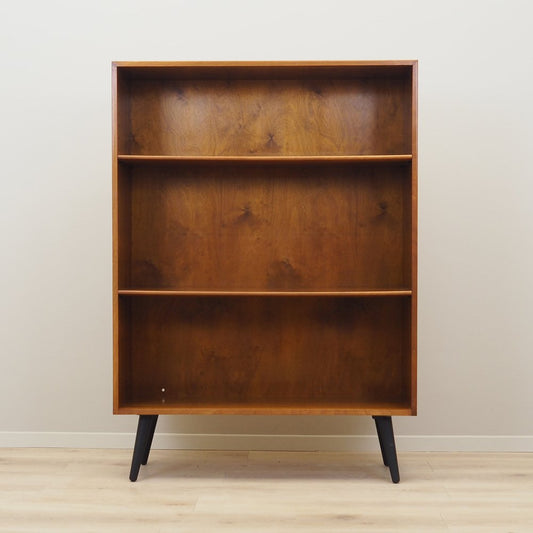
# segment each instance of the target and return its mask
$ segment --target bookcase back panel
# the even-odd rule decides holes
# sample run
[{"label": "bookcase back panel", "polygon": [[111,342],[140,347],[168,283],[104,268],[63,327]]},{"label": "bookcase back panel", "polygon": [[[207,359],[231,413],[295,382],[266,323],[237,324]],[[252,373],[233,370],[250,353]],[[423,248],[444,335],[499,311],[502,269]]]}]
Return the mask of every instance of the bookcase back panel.
[{"label": "bookcase back panel", "polygon": [[121,297],[121,306],[129,308],[130,321],[120,326],[127,330],[129,354],[123,353],[127,387],[122,396],[123,404],[170,405],[188,404],[305,403],[312,404],[334,402],[350,404],[381,402],[403,404],[409,400],[409,341],[407,337],[410,298],[327,298],[191,297],[144,296],[140,297]]},{"label": "bookcase back panel", "polygon": [[271,155],[303,155],[396,154],[411,153],[411,85],[410,76],[398,77],[364,77],[349,79],[157,79],[131,79],[122,82],[125,104],[119,110],[119,147],[126,153],[145,155]]},{"label": "bookcase back panel", "polygon": [[130,206],[124,206],[124,241],[131,248],[120,251],[131,267],[122,273],[121,288],[264,290],[321,290],[409,288],[410,190],[409,165],[330,165],[325,166],[301,165],[193,165],[178,167],[160,167],[144,166],[126,167],[120,179],[129,189]]}]

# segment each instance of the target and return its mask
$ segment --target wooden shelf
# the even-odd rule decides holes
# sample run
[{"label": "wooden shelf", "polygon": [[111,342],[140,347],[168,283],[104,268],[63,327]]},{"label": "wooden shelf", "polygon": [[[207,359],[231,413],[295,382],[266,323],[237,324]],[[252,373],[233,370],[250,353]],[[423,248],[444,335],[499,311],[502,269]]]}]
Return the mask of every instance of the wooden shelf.
[{"label": "wooden shelf", "polygon": [[235,155],[229,156],[209,156],[205,155],[191,156],[161,155],[147,155],[119,154],[118,159],[121,163],[130,164],[135,164],[144,163],[148,164],[159,163],[170,163],[203,164],[214,163],[221,164],[225,163],[238,164],[246,163],[263,164],[285,164],[289,163],[304,164],[308,163],[311,164],[349,163],[353,164],[364,163],[406,163],[412,161],[412,154],[386,154],[364,155],[331,155],[309,156],[302,155],[270,156],[259,155],[239,156]]},{"label": "wooden shelf", "polygon": [[175,403],[175,404],[159,402],[128,403],[123,405],[117,413],[123,414],[177,414],[240,415],[365,415],[392,416],[402,416],[414,414],[408,402],[388,403],[367,403],[331,402],[317,403],[296,401],[288,403],[249,402],[245,404],[240,403]]},{"label": "wooden shelf", "polygon": [[245,290],[174,290],[154,289],[150,290],[146,289],[119,289],[118,294],[124,296],[189,296],[193,297],[202,296],[222,296],[287,297],[380,297],[411,296],[413,291],[404,289],[396,290],[346,290],[334,291],[330,290],[318,291],[279,291]]}]

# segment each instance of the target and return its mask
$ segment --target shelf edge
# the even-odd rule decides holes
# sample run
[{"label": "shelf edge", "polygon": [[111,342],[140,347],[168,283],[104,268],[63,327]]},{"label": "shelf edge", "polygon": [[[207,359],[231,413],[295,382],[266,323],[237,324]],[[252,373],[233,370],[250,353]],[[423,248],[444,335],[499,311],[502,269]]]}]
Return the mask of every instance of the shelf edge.
[{"label": "shelf edge", "polygon": [[117,294],[125,296],[254,296],[277,297],[289,296],[294,297],[340,297],[344,296],[363,297],[398,296],[412,296],[412,290],[370,290],[348,291],[284,291],[224,290],[157,290],[135,289],[119,289]]},{"label": "shelf edge", "polygon": [[338,406],[311,406],[307,407],[291,406],[278,406],[272,405],[263,407],[250,405],[246,406],[214,405],[209,406],[175,405],[139,405],[132,404],[120,406],[115,410],[113,414],[130,414],[139,415],[144,414],[157,415],[162,414],[223,415],[340,415],[395,416],[410,416],[414,415],[413,411],[410,406],[400,404],[396,406],[362,406],[358,407]]},{"label": "shelf edge", "polygon": [[197,155],[199,156],[154,155],[118,154],[117,158],[119,162],[128,163],[138,163],[142,162],[147,163],[155,162],[194,163],[282,163],[318,163],[322,162],[335,163],[393,162],[410,162],[413,158],[412,154],[398,154],[394,155],[390,154],[356,155],[340,156],[331,155],[311,156],[300,155],[282,156],[251,156],[245,155],[239,156]]}]

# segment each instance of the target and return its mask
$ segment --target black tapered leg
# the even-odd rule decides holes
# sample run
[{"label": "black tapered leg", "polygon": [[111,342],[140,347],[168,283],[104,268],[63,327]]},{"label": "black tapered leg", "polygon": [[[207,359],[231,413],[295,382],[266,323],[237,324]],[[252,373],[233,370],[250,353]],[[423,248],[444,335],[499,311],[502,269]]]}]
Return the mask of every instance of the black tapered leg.
[{"label": "black tapered leg", "polygon": [[393,430],[392,419],[390,416],[373,416],[375,422],[383,458],[384,464],[389,467],[391,478],[394,483],[398,483],[400,479],[398,463]]},{"label": "black tapered leg", "polygon": [[157,420],[157,415],[140,415],[138,425],[130,473],[129,477],[130,481],[136,481],[138,476],[139,470],[142,463],[148,457],[149,449],[155,428],[155,424]]},{"label": "black tapered leg", "polygon": [[383,438],[380,429],[379,423],[376,416],[373,416],[374,419],[378,436],[379,443],[383,461],[384,465],[388,467],[389,465],[387,460],[386,451],[385,453]]},{"label": "black tapered leg", "polygon": [[151,424],[149,430],[148,441],[145,450],[145,454],[142,461],[141,465],[145,465],[147,464],[155,431],[156,426],[158,418],[158,415],[153,415],[151,419]]}]

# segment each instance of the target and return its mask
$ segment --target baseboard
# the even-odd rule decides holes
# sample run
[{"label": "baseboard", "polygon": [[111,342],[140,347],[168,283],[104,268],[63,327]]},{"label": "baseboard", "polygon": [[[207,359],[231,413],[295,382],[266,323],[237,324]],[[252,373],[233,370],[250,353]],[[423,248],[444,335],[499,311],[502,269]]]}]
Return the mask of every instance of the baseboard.
[{"label": "baseboard", "polygon": [[[377,435],[307,435],[197,434],[155,433],[153,449],[246,450],[356,452],[378,451]],[[533,436],[449,435],[430,435],[420,436],[396,435],[396,441],[398,452],[432,451],[461,452],[533,452]],[[53,447],[76,448],[133,448],[135,435],[131,433],[63,432],[0,432],[0,447]]]}]

